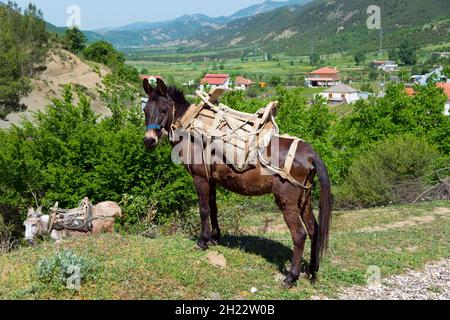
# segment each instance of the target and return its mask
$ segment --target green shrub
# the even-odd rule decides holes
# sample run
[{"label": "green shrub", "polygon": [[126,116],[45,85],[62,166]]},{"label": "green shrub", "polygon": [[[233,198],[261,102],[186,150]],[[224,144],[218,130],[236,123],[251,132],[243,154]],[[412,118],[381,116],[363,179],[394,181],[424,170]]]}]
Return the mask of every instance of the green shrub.
[{"label": "green shrub", "polygon": [[[122,97],[129,95],[130,107],[121,106],[122,100],[110,99],[110,105],[115,108],[112,117],[98,121],[97,116],[91,111],[88,99],[81,94],[78,106],[72,103],[72,91],[66,87],[64,99],[54,101],[44,113],[39,113],[35,123],[25,122],[23,127],[15,127],[7,131],[0,131],[0,203],[22,208],[35,204],[31,191],[46,208],[58,201],[61,207],[76,207],[81,199],[87,196],[95,203],[108,200],[121,202],[124,194],[139,200],[141,208],[143,201],[148,201],[147,205],[156,204],[157,214],[155,220],[162,223],[170,218],[175,212],[187,209],[196,202],[196,196],[191,179],[183,167],[174,164],[171,160],[171,148],[166,141],[152,153],[144,148],[143,140],[145,126],[138,100],[132,101],[133,95],[119,90],[116,94]],[[130,205],[124,215],[134,221],[138,208],[137,204]]]},{"label": "green shrub", "polygon": [[77,255],[73,252],[69,250],[64,250],[50,257],[40,260],[37,266],[37,275],[40,281],[46,284],[63,285],[67,286],[79,284],[87,280],[91,280],[95,278],[94,274],[96,267],[95,261]]},{"label": "green shrub", "polygon": [[355,159],[349,169],[349,173],[338,190],[335,199],[338,207],[365,207],[385,205],[392,203],[409,202],[425,190],[439,157],[439,153],[434,147],[430,146],[425,138],[407,134],[400,136],[392,136],[379,142]]},{"label": "green shrub", "polygon": [[8,252],[12,251],[17,244],[18,243],[14,240],[13,233],[14,226],[5,223],[5,222],[2,216],[0,214],[0,254],[8,253]]}]

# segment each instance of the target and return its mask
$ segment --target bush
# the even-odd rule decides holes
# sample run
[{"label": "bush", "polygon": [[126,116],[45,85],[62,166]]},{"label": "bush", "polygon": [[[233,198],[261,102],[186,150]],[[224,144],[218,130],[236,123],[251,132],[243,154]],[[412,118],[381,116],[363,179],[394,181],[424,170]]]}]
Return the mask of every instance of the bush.
[{"label": "bush", "polygon": [[3,218],[0,214],[0,254],[4,254],[9,252],[13,250],[17,243],[14,239],[13,236],[13,226],[5,223]]},{"label": "bush", "polygon": [[35,204],[31,191],[36,195],[42,205],[50,208],[57,200],[61,207],[76,207],[82,198],[88,197],[95,203],[108,200],[122,202],[124,193],[138,200],[141,204],[127,205],[130,212],[124,211],[125,216],[133,221],[143,201],[148,201],[147,205],[156,204],[157,210],[156,221],[162,223],[170,218],[175,212],[187,209],[196,202],[196,197],[191,179],[183,167],[173,164],[171,160],[171,149],[167,141],[151,153],[143,146],[144,122],[138,99],[132,100],[134,94],[129,94],[130,108],[121,106],[122,101],[116,99],[123,98],[128,94],[119,90],[116,97],[112,97],[109,104],[113,109],[113,116],[99,121],[90,108],[89,100],[81,94],[78,106],[72,103],[72,91],[66,87],[64,100],[55,100],[47,109],[45,113],[38,113],[35,124],[26,122],[23,127],[15,127],[8,131],[0,131],[0,203],[22,208]]},{"label": "bush", "polygon": [[37,266],[37,275],[40,281],[46,284],[63,285],[69,288],[74,289],[84,281],[94,279],[95,262],[84,257],[81,257],[69,250],[64,250],[50,257],[40,260]]},{"label": "bush", "polygon": [[343,207],[358,208],[385,205],[392,203],[400,203],[413,201],[420,193],[424,191],[435,168],[435,164],[440,155],[435,148],[429,145],[426,139],[422,137],[416,137],[410,134],[400,136],[393,136],[379,142],[360,156],[352,163],[347,176],[338,191],[335,199],[338,206]]}]

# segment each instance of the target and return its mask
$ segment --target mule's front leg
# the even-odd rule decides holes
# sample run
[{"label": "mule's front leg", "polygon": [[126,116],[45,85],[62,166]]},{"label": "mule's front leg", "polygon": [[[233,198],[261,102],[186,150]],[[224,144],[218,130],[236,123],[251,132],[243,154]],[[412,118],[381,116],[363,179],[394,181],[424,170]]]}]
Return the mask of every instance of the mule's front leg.
[{"label": "mule's front leg", "polygon": [[218,219],[218,211],[216,197],[216,184],[211,182],[210,187],[209,201],[210,209],[210,213],[212,228],[212,239],[211,241],[213,245],[217,245],[219,242],[221,237],[221,233],[219,224]]},{"label": "mule's front leg", "polygon": [[210,217],[210,184],[206,178],[199,177],[195,177],[194,182],[199,199],[200,216],[201,216],[202,231],[199,239],[197,243],[200,248],[204,250],[208,250],[208,244],[211,240]]}]

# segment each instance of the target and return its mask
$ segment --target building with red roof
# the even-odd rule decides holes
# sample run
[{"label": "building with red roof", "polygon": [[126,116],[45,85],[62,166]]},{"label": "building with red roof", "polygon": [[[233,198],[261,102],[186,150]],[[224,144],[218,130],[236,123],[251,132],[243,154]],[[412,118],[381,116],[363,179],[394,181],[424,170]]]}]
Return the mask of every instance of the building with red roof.
[{"label": "building with red roof", "polygon": [[201,86],[200,86],[202,90],[207,86],[214,86],[219,88],[228,89],[229,89],[230,83],[230,78],[229,74],[207,74],[201,81]]},{"label": "building with red roof", "polygon": [[241,76],[237,76],[235,79],[235,85],[237,89],[246,90],[251,86],[255,84],[256,83],[249,79],[247,79]]},{"label": "building with red roof", "polygon": [[332,87],[337,85],[341,83],[340,73],[336,68],[324,67],[309,73],[305,79],[307,85],[311,87]]}]

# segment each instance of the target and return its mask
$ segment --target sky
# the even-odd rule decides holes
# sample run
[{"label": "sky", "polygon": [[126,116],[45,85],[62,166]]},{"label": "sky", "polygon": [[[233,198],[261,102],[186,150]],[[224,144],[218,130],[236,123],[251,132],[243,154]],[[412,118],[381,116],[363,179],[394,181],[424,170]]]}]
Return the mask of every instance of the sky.
[{"label": "sky", "polygon": [[36,4],[38,8],[44,12],[44,16],[47,21],[58,26],[67,26],[67,20],[76,18],[77,9],[71,8],[71,13],[66,13],[71,6],[78,6],[80,10],[80,17],[79,24],[83,30],[92,30],[113,27],[118,27],[135,22],[145,21],[149,22],[166,20],[176,18],[185,14],[189,14],[200,13],[215,17],[216,16],[229,15],[241,9],[251,5],[264,2],[264,0],[227,0],[223,1],[217,0],[127,0],[125,1],[115,0],[20,0],[14,0],[22,7],[27,6],[29,2]]}]

